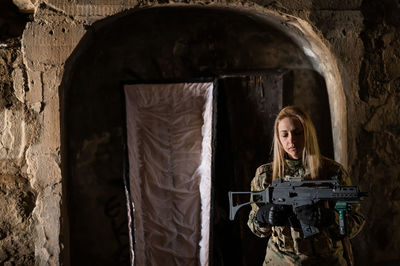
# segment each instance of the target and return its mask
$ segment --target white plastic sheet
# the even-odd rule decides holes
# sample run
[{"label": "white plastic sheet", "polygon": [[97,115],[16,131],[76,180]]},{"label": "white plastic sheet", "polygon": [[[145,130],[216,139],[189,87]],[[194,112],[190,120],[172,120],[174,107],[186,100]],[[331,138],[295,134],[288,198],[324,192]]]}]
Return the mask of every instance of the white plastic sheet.
[{"label": "white plastic sheet", "polygon": [[179,83],[177,84],[144,84],[128,85],[124,86],[126,102],[130,189],[134,211],[134,220],[135,262],[137,266],[148,265],[208,265],[210,210],[211,162],[211,132],[212,110],[212,83]]}]

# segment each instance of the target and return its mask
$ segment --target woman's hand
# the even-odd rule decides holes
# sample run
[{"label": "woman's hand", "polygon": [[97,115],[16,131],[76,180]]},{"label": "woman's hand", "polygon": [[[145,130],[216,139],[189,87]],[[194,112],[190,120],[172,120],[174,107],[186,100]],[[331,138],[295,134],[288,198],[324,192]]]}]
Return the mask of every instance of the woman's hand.
[{"label": "woman's hand", "polygon": [[261,225],[265,225],[267,224],[275,226],[283,226],[287,224],[288,224],[288,218],[291,214],[292,213],[291,208],[291,206],[281,205],[272,204],[268,203],[260,207],[256,215],[256,219],[259,224]]},{"label": "woman's hand", "polygon": [[327,227],[333,224],[335,220],[335,215],[334,210],[325,208],[320,208],[314,204],[312,205],[307,205],[296,207],[295,212],[298,220],[304,224],[313,226],[326,227]]}]

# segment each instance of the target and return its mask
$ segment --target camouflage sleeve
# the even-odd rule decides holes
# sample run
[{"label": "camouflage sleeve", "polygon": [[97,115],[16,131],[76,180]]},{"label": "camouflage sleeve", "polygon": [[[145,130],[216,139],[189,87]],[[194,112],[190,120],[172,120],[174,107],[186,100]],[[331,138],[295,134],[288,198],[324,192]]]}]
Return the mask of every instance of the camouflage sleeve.
[{"label": "camouflage sleeve", "polygon": [[[360,204],[358,203],[356,204],[352,204],[352,210],[350,210],[347,214],[347,229],[346,227],[348,238],[350,239],[356,236],[362,229],[365,223],[365,217],[361,214],[360,209]],[[338,180],[341,185],[350,186],[352,186],[352,183],[348,175],[346,170],[341,166],[340,167],[338,175]],[[339,223],[339,216],[337,212],[336,217],[336,221],[338,225]]]},{"label": "camouflage sleeve", "polygon": [[[267,225],[263,225],[263,226],[258,223],[256,219],[256,215],[259,208],[255,203],[251,203],[251,210],[249,216],[248,223],[247,223],[250,229],[253,233],[259,237],[269,237],[271,233],[271,226]],[[268,186],[270,182],[267,182],[267,169],[266,171],[267,166],[263,165],[258,168],[257,168],[255,176],[252,181],[251,184],[251,191],[259,191],[263,190]],[[252,196],[249,200],[253,201]]]}]

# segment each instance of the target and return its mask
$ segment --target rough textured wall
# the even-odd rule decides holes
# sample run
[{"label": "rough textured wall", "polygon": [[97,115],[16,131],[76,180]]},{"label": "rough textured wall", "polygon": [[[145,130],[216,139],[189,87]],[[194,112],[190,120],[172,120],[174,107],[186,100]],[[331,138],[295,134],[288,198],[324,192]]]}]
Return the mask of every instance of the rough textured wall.
[{"label": "rough textured wall", "polygon": [[35,141],[35,137],[38,127],[36,122],[37,116],[27,106],[24,100],[25,86],[14,81],[20,79],[24,80],[26,74],[22,60],[20,40],[25,25],[30,16],[20,14],[15,6],[11,2],[1,1],[0,6],[0,123],[0,250],[0,265],[34,265],[34,237],[32,233],[32,214],[35,204],[37,194],[31,185],[31,177],[28,173],[27,168],[29,161],[27,150]]},{"label": "rough textured wall", "polygon": [[361,9],[364,19],[364,28],[360,36],[364,46],[365,52],[362,59],[358,90],[353,91],[356,105],[356,112],[362,116],[356,115],[349,120],[356,125],[354,137],[356,155],[353,162],[353,173],[360,183],[370,191],[370,200],[364,209],[367,216],[370,220],[362,237],[358,243],[361,248],[359,252],[360,259],[364,264],[373,261],[388,265],[398,265],[400,261],[400,134],[400,22],[400,3],[396,1],[372,1],[368,0],[363,2]]},{"label": "rough textured wall", "polygon": [[[92,23],[135,6],[154,5],[156,1],[96,1],[42,0],[35,4],[37,8],[33,22],[29,23],[22,38],[22,50],[17,34],[9,34],[21,30],[26,21],[12,23],[14,14],[5,16],[1,11],[0,24],[9,26],[0,28],[0,35],[7,36],[0,41],[0,89],[1,145],[0,150],[1,176],[0,181],[2,197],[0,208],[9,210],[0,220],[0,263],[33,264],[33,255],[38,265],[58,264],[61,247],[60,242],[60,227],[62,186],[60,126],[58,88],[63,77],[65,61]],[[353,240],[357,262],[361,265],[384,263],[388,265],[399,263],[400,243],[399,215],[400,211],[399,182],[400,173],[399,106],[399,53],[399,2],[394,0],[377,1],[373,0],[334,1],[314,0],[255,0],[256,5],[300,17],[314,26],[316,31],[337,57],[344,82],[348,112],[349,168],[353,181],[371,194],[361,208],[368,217],[368,223],[360,236]],[[159,1],[164,5],[173,4],[166,1]]]}]

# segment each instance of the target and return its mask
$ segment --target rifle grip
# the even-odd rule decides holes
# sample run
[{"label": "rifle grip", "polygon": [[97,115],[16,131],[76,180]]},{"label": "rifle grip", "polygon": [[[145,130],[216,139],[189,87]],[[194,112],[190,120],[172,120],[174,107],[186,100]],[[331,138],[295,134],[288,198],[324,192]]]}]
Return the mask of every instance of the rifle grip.
[{"label": "rifle grip", "polygon": [[346,229],[346,212],[348,208],[348,204],[345,202],[337,202],[335,206],[335,209],[338,211],[339,215],[339,221],[340,233],[341,235],[345,235],[347,234]]},{"label": "rifle grip", "polygon": [[339,217],[340,233],[342,235],[346,235],[345,216],[345,211],[340,211],[339,213]]},{"label": "rifle grip", "polygon": [[319,233],[319,231],[316,227],[302,223],[302,221],[300,221],[300,223],[304,237],[305,238],[309,237],[318,233]]}]

